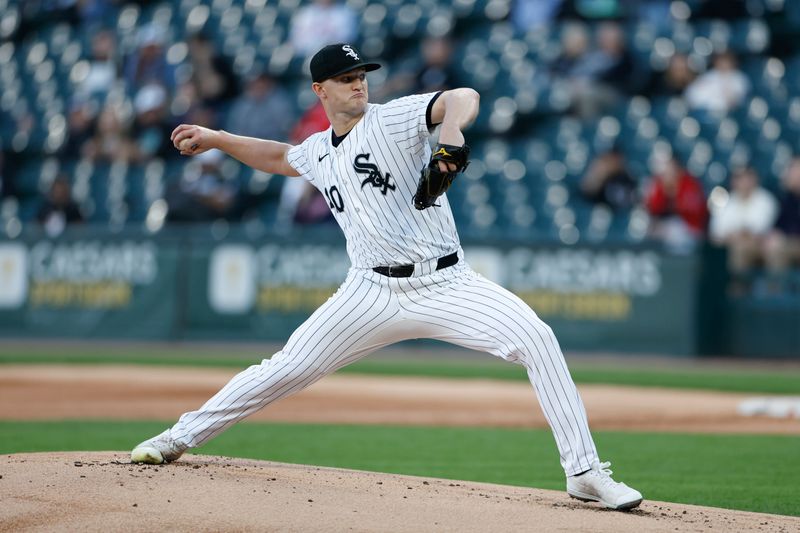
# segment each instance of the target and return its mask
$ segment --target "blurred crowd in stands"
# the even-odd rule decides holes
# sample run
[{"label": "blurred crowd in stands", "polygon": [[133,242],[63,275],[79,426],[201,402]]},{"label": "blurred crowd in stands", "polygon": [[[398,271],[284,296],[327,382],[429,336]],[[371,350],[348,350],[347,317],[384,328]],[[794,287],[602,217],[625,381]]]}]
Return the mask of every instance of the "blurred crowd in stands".
[{"label": "blurred crowd in stands", "polygon": [[[121,13],[132,4],[149,11],[164,5],[200,6],[201,2],[110,0],[14,0],[17,18],[3,21],[2,40],[21,49],[65,21],[88,45],[70,74],[71,90],[64,98],[65,135],[48,154],[93,164],[146,166],[155,161],[167,161],[163,189],[147,198],[167,202],[166,223],[246,219],[263,207],[265,188],[252,185],[265,177],[254,176],[249,183],[232,178],[222,154],[210,151],[189,162],[182,160],[168,138],[178,123],[192,123],[245,135],[297,143],[329,125],[321,106],[308,98],[299,106],[298,83],[276,73],[268,56],[252,62],[249,69],[236,68],[238,60],[225,54],[221,40],[201,24],[177,39],[155,21],[134,20],[133,43],[120,38]],[[679,20],[745,20],[772,17],[771,40],[760,56],[788,58],[798,52],[799,29],[781,16],[789,0],[565,0],[461,1],[442,3],[481,6],[487,14],[495,4],[507,7],[484,24],[482,12],[465,31],[456,22],[444,28],[430,24],[420,35],[394,35],[394,45],[369,43],[361,26],[383,3],[325,0],[282,2],[293,6],[281,37],[301,63],[325,43],[364,42],[366,51],[383,49],[386,68],[371,86],[371,101],[381,102],[404,94],[434,91],[471,84],[470,67],[462,65],[475,31],[505,23],[515,35],[531,37],[557,29],[557,47],[545,42],[537,55],[529,88],[549,87],[556,118],[594,124],[605,115],[621,117],[639,95],[683,101],[698,129],[716,123],[753,104],[754,82],[740,67],[738,54],[707,39],[688,50],[672,49],[658,56],[663,62],[644,61],[631,50],[631,22],[645,24],[657,34]],[[780,182],[764,184],[765,170],[745,162],[728,167],[723,180],[713,183],[689,170],[686,157],[663,145],[649,153],[646,167],[630,165],[624,135],[592,147],[571,201],[620,213],[645,213],[648,219],[646,237],[662,241],[676,252],[688,252],[706,240],[727,248],[734,291],[751,291],[753,270],[766,269],[761,288],[772,293],[786,290],[786,271],[800,267],[800,145],[783,162]],[[52,174],[34,209],[19,215],[39,221],[51,236],[59,234],[67,224],[90,220],[74,190],[82,185],[64,169]],[[275,226],[330,223],[332,218],[320,193],[302,180],[285,180],[274,196]],[[4,138],[0,162],[0,193],[6,199],[23,196],[15,162],[31,153],[19,139],[35,135],[37,116],[28,109],[4,109],[0,119],[10,122],[14,141]],[[529,133],[523,125],[499,130],[490,121],[488,133],[515,143]],[[489,122],[506,101],[485,99],[482,114]],[[398,0],[387,3],[392,11],[404,5],[434,8],[437,2]],[[49,53],[62,61],[69,49],[53,50],[52,39]],[[247,0],[247,7],[261,7],[271,2]],[[696,53],[697,45],[710,47],[703,55]],[[212,9],[232,2],[212,2]]]}]

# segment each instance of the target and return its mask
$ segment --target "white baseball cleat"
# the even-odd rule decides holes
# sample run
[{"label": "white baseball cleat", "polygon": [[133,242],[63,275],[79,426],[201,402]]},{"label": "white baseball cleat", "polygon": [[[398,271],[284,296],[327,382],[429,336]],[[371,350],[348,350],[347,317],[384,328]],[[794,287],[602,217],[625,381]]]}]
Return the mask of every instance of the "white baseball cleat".
[{"label": "white baseball cleat", "polygon": [[627,510],[637,507],[643,500],[642,494],[638,491],[629,487],[623,483],[614,481],[611,477],[610,462],[595,462],[590,470],[577,476],[567,477],[567,491],[570,496],[582,501],[598,501],[605,507],[617,510]]},{"label": "white baseball cleat", "polygon": [[131,463],[143,463],[156,465],[174,461],[180,457],[187,448],[179,444],[171,438],[169,428],[160,434],[137,445],[131,453]]}]

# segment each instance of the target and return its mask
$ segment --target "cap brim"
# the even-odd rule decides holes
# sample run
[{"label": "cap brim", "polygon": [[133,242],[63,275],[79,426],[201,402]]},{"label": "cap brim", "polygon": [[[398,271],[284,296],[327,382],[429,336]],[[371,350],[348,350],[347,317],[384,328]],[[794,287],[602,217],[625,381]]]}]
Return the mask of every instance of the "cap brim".
[{"label": "cap brim", "polygon": [[368,72],[376,70],[382,67],[377,63],[362,63],[360,64],[352,65],[345,68],[329,75],[325,78],[318,81],[321,82],[325,80],[325,79],[329,79],[351,71],[363,68]]}]

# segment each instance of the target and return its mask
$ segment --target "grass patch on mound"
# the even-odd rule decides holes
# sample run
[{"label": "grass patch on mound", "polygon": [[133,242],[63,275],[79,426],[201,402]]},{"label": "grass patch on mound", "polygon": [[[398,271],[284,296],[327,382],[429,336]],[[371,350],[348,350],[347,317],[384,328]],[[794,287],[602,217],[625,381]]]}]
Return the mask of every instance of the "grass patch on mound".
[{"label": "grass patch on mound", "polygon": [[[800,394],[800,369],[778,369],[767,371],[744,369],[693,367],[676,362],[677,368],[653,365],[642,359],[632,359],[630,363],[617,362],[599,363],[581,361],[569,362],[574,381],[581,383],[623,385],[773,394]],[[184,348],[169,349],[161,348],[150,350],[143,348],[97,348],[93,349],[69,349],[50,352],[39,349],[27,351],[18,349],[0,350],[0,364],[127,364],[165,366],[217,367],[242,369],[250,365],[259,363],[263,354],[250,356],[239,353],[228,355],[208,351],[192,352]],[[488,356],[486,361],[436,359],[435,352],[430,359],[408,359],[368,358],[338,371],[351,374],[475,379],[528,380],[522,366],[500,362]]]},{"label": "grass patch on mound", "polygon": [[[195,451],[200,453],[413,475],[488,482],[560,490],[564,490],[564,481],[552,435],[546,430],[319,425],[243,423]],[[796,481],[800,476],[800,463],[794,459],[800,446],[800,437],[781,436],[668,434],[660,433],[594,432],[603,459],[612,461],[615,477],[642,491],[646,499],[659,500],[752,511],[800,516],[796,495]],[[0,422],[0,453],[94,450],[128,450],[138,442],[163,430],[169,423],[102,421],[60,421],[56,422]]]}]

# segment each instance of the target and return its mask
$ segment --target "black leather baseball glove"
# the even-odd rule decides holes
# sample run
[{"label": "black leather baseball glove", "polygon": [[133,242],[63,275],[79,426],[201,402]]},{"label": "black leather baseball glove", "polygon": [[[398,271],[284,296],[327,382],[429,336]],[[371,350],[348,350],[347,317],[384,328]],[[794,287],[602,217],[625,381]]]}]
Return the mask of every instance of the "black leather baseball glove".
[{"label": "black leather baseball glove", "polygon": [[[446,144],[437,144],[428,165],[422,169],[416,193],[413,198],[414,207],[420,211],[432,206],[437,206],[435,202],[437,198],[447,191],[458,173],[463,171],[468,167],[470,149],[466,144],[460,147]],[[442,172],[438,164],[439,160],[448,163],[452,163],[457,167],[454,171]]]}]

